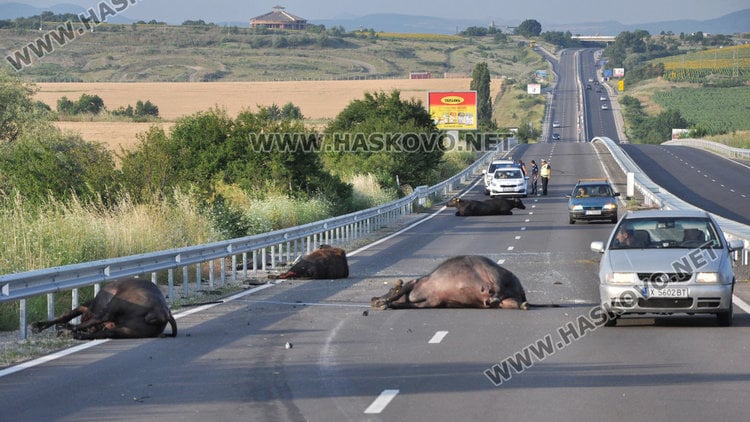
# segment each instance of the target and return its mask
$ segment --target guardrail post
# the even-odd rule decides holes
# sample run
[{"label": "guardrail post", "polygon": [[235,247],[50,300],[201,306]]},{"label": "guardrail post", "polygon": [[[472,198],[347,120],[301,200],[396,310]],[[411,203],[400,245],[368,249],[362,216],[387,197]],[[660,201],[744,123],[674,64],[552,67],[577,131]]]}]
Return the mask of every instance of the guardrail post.
[{"label": "guardrail post", "polygon": [[189,296],[189,270],[188,266],[183,266],[182,268],[183,286],[184,292],[184,296],[187,297]]},{"label": "guardrail post", "polygon": [[19,321],[20,329],[19,336],[21,340],[25,340],[27,337],[27,300],[22,298],[19,302]]},{"label": "guardrail post", "polygon": [[55,315],[54,308],[54,297],[55,297],[54,293],[49,293],[45,296],[47,296],[47,313],[48,319],[54,319]]},{"label": "guardrail post", "polygon": [[168,274],[168,297],[170,302],[174,302],[174,272],[171,268],[167,270]]}]

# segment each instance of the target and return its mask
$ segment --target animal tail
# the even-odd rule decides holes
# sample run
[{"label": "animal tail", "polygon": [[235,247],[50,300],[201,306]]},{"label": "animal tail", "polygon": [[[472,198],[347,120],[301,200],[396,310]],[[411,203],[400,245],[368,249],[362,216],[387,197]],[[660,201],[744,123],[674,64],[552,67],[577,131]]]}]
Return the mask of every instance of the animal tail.
[{"label": "animal tail", "polygon": [[170,311],[169,315],[169,319],[168,320],[171,327],[171,332],[170,336],[172,337],[176,337],[177,335],[177,326],[176,321]]}]

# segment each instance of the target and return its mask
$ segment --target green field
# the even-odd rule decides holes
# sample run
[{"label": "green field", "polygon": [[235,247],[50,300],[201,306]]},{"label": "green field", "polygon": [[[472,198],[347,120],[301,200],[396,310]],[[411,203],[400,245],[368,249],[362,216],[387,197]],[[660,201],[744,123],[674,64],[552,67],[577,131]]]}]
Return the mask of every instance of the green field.
[{"label": "green field", "polygon": [[750,130],[750,86],[730,88],[678,88],[654,93],[653,100],[664,109],[674,109],[679,110],[682,116],[694,125],[699,125],[708,130],[709,133],[725,133],[737,130]]},{"label": "green field", "polygon": [[750,76],[750,44],[691,52],[686,54],[657,59],[651,61],[664,63],[664,77],[670,81],[681,82],[705,82],[707,77],[728,78],[747,80]]}]

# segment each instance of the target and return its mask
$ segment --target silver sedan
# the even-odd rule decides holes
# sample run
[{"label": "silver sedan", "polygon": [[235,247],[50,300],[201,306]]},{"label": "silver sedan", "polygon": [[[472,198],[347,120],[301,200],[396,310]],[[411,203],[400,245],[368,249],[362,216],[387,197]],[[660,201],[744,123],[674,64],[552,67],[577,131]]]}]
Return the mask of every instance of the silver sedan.
[{"label": "silver sedan", "polygon": [[599,271],[600,295],[605,325],[615,325],[618,318],[627,314],[716,314],[720,326],[732,325],[732,295],[735,282],[730,253],[743,248],[743,242],[739,240],[727,242],[719,226],[710,214],[704,211],[649,210],[628,212],[620,221],[607,242],[596,241],[591,243],[591,249],[602,254]]}]

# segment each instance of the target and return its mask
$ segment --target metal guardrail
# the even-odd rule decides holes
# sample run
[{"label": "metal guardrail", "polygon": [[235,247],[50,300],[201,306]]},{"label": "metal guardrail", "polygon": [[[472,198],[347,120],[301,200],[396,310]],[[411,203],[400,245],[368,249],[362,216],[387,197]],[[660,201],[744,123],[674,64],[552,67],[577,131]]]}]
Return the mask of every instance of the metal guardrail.
[{"label": "metal guardrail", "polygon": [[727,156],[731,158],[750,160],[750,150],[732,147],[719,143],[701,139],[694,139],[683,139],[671,140],[663,143],[663,145],[678,145],[687,146],[695,148],[704,149],[718,154]]},{"label": "metal guardrail", "polygon": [[[602,142],[608,149],[624,173],[634,173],[635,186],[643,195],[647,206],[653,206],[664,209],[695,209],[696,207],[680,199],[653,182],[614,141],[605,137],[595,137],[591,142]],[[750,226],[745,225],[720,216],[714,215],[726,237],[730,239],[738,239],[744,241],[744,248],[741,252],[741,265],[748,265],[750,254]]]},{"label": "metal guardrail", "polygon": [[[156,282],[158,271],[168,271],[168,298],[172,301],[174,290],[174,270],[182,269],[183,288],[186,296],[189,291],[189,266],[195,265],[195,284],[199,289],[206,263],[208,265],[209,287],[214,288],[215,268],[214,261],[219,260],[220,284],[226,283],[228,275],[232,280],[237,280],[237,272],[242,271],[246,278],[248,271],[266,270],[275,267],[275,260],[285,258],[288,263],[295,257],[308,253],[321,244],[344,245],[379,229],[399,218],[413,212],[414,204],[425,205],[428,199],[445,197],[460,184],[481,173],[498,152],[509,151],[518,141],[512,138],[500,144],[497,151],[488,152],[470,166],[454,176],[433,186],[419,186],[412,194],[387,204],[337,217],[267,233],[195,246],[167,250],[4,275],[0,275],[0,302],[20,301],[21,340],[26,338],[26,298],[47,294],[49,318],[54,317],[54,293],[73,290],[73,307],[78,306],[76,289],[94,285],[95,293],[102,282],[151,273],[151,280]],[[242,259],[241,271],[237,269],[238,256]],[[231,259],[230,275],[227,271],[227,259]]]}]

